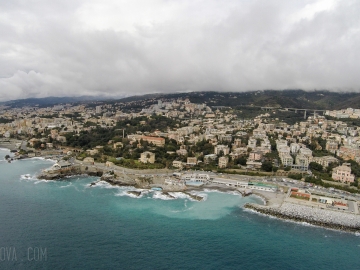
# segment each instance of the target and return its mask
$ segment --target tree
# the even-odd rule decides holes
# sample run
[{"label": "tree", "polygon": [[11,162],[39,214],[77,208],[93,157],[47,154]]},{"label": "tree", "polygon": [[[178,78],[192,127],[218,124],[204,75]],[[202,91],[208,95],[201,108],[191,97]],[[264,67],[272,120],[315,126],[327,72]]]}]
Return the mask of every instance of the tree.
[{"label": "tree", "polygon": [[323,171],[323,167],[322,165],[315,162],[310,162],[309,167],[312,171],[313,170],[320,172]]},{"label": "tree", "polygon": [[243,157],[240,157],[235,160],[235,164],[239,164],[244,166],[244,164],[245,166],[247,161],[246,157],[242,156]]},{"label": "tree", "polygon": [[268,172],[272,171],[273,167],[271,162],[270,161],[266,161],[262,163],[261,168],[262,170]]},{"label": "tree", "polygon": [[329,164],[326,170],[327,173],[331,174],[334,168],[338,166],[338,164],[334,162],[333,162],[329,163]]},{"label": "tree", "polygon": [[261,146],[261,139],[256,139],[256,146]]}]

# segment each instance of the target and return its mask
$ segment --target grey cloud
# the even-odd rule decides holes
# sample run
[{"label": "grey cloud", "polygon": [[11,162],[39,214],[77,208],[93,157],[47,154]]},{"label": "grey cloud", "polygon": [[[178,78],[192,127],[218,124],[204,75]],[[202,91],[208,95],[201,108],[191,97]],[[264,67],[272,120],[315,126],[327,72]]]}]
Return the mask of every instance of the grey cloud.
[{"label": "grey cloud", "polygon": [[[228,1],[232,8],[224,9],[219,16],[208,17],[201,13],[204,1],[192,1],[190,14],[185,6],[171,19],[157,20],[150,24],[134,23],[134,30],[120,30],[110,25],[107,29],[83,28],[77,12],[86,1],[52,1],[54,5],[34,0],[35,5],[26,5],[21,1],[11,4],[4,0],[0,5],[0,29],[2,36],[0,42],[0,100],[30,97],[88,95],[128,95],[158,92],[193,91],[217,90],[222,91],[241,91],[261,89],[283,89],[287,88],[348,90],[359,91],[359,80],[360,18],[355,11],[360,10],[360,3],[356,1],[338,2],[334,9],[317,12],[310,18],[292,20],[298,11],[314,1]],[[212,8],[218,5],[218,1],[207,1]],[[208,9],[205,14],[216,14],[215,10]],[[194,17],[196,7],[199,11],[199,18]]]}]

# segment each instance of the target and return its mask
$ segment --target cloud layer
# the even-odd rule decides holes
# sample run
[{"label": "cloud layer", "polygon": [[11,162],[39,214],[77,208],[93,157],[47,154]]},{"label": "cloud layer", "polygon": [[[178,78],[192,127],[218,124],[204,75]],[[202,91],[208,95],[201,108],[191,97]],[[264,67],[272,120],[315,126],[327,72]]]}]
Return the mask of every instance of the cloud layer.
[{"label": "cloud layer", "polygon": [[262,89],[280,89],[299,88],[307,90],[320,89],[360,91],[360,15],[360,1],[302,0],[277,1],[259,0],[252,1],[242,0],[184,0],[180,1],[160,0],[105,1],[95,0],[10,0],[0,0],[0,100],[32,97],[90,95],[105,95],[114,96],[161,92],[196,91],[242,91]]}]

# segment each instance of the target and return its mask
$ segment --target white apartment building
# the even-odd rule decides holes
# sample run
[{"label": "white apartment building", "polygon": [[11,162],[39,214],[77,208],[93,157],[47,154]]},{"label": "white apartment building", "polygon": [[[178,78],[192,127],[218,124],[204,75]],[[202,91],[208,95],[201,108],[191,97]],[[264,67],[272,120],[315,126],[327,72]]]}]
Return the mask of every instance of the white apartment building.
[{"label": "white apartment building", "polygon": [[228,146],[224,145],[216,145],[214,151],[216,155],[219,155],[221,152],[222,151],[224,155],[228,155],[230,152],[230,148]]}]

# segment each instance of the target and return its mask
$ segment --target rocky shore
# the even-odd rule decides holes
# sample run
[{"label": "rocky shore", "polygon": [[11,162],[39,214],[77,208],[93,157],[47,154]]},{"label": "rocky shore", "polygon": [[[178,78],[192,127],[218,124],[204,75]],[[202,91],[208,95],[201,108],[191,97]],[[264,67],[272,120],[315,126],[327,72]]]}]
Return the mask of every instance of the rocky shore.
[{"label": "rocky shore", "polygon": [[306,222],[313,225],[324,227],[332,229],[345,231],[350,232],[360,232],[360,216],[353,214],[334,211],[325,209],[315,208],[307,206],[284,202],[281,207],[275,207],[263,206],[255,204],[246,204],[244,207],[255,211],[264,214],[287,220],[292,220],[298,222]]},{"label": "rocky shore", "polygon": [[58,171],[54,172],[44,172],[40,173],[37,177],[38,179],[53,180],[58,180],[63,178],[70,177],[76,175],[83,175],[85,174],[91,176],[101,176],[102,174],[101,172],[93,171],[85,171],[83,170],[79,167],[72,167],[71,169]]}]

